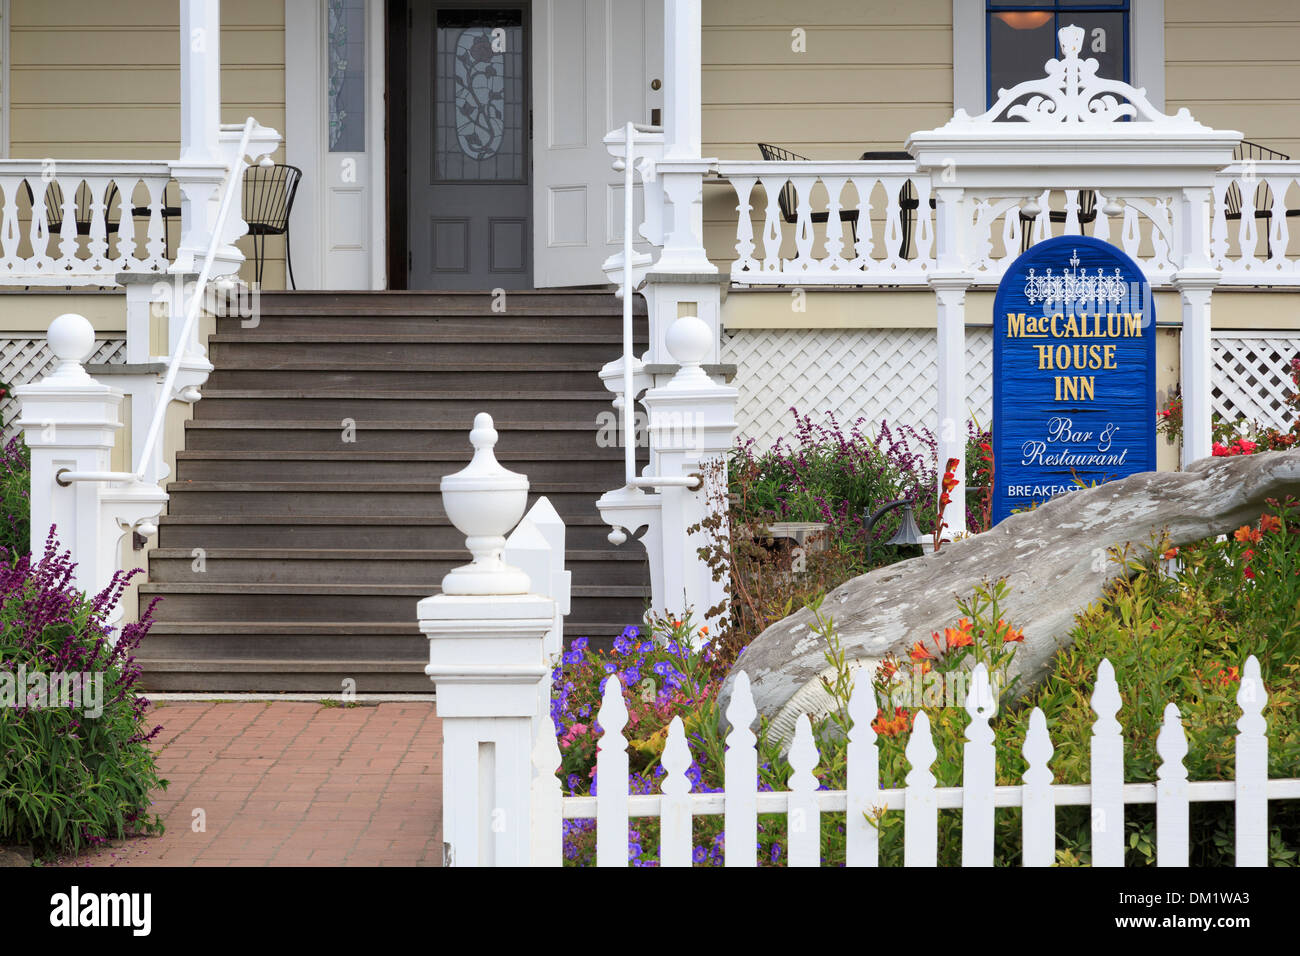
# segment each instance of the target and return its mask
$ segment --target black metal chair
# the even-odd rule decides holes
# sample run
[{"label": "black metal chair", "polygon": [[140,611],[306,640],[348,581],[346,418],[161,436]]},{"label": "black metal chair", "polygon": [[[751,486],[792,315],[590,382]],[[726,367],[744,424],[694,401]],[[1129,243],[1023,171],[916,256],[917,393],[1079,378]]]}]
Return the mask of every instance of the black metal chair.
[{"label": "black metal chair", "polygon": [[[1097,215],[1096,202],[1096,192],[1092,190],[1080,190],[1078,198],[1079,204],[1078,221],[1081,227],[1095,221]],[[1025,252],[1032,244],[1032,227],[1036,217],[1028,216],[1021,211],[1020,215],[1021,227],[1021,253]],[[1056,223],[1064,223],[1067,219],[1067,214],[1065,210],[1049,210],[1048,215],[1049,222]]]},{"label": "black metal chair", "polygon": [[[792,224],[797,222],[797,197],[793,183],[787,181],[778,192],[778,204],[784,221]],[[789,162],[794,161],[806,161],[807,157],[801,156],[785,149],[768,144],[758,143],[758,147],[765,161]],[[856,229],[858,217],[858,209],[841,209],[839,215],[841,222],[849,222],[853,243],[857,241]],[[827,223],[829,219],[829,211],[812,211],[811,216],[811,223]]]},{"label": "black metal chair", "polygon": [[265,258],[265,244],[267,236],[284,236],[287,268],[291,288],[296,288],[292,267],[289,227],[289,220],[301,173],[299,167],[283,164],[278,164],[268,167],[250,166],[244,176],[243,217],[248,225],[248,234],[252,236],[255,266],[255,282],[261,284]]},{"label": "black metal chair", "polygon": [[[47,226],[51,235],[57,236],[61,232],[64,214],[64,198],[61,187],[57,180],[50,180],[45,187],[45,209]],[[89,236],[92,223],[91,207],[92,203],[91,189],[84,180],[78,185],[74,198],[74,222],[78,236]],[[117,233],[119,223],[108,218],[118,194],[118,188],[115,182],[110,184],[105,201],[105,214],[106,236]],[[34,206],[34,196],[30,183],[24,179],[23,185],[29,204]]]},{"label": "black metal chair", "polygon": [[[1264,221],[1267,255],[1271,259],[1271,225],[1273,198],[1271,190],[1266,181],[1260,178],[1254,193],[1254,218]],[[1269,160],[1289,161],[1289,156],[1243,139],[1234,150],[1234,162]],[[1229,220],[1241,220],[1243,198],[1239,185],[1233,181],[1225,193],[1225,218]],[[1286,210],[1286,217],[1300,216],[1300,208]]]}]

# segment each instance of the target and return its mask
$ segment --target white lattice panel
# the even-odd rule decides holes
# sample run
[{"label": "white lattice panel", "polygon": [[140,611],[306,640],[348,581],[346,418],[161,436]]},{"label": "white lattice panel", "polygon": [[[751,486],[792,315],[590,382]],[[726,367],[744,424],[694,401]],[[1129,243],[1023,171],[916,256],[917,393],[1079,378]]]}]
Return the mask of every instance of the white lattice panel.
[{"label": "white lattice panel", "polygon": [[[0,379],[12,388],[38,379],[53,367],[55,361],[44,338],[8,338],[0,340]],[[121,363],[125,361],[126,343],[124,338],[97,339],[95,349],[88,362],[93,363]],[[18,402],[11,396],[7,396],[0,404],[0,415],[3,421],[3,438],[6,443],[19,432],[14,422],[19,412]]]},{"label": "white lattice panel", "polygon": [[1294,414],[1286,404],[1286,398],[1295,391],[1286,367],[1293,357],[1300,354],[1300,333],[1246,332],[1242,333],[1215,333],[1212,345],[1212,408],[1227,420],[1253,422],[1282,429],[1290,428]]},{"label": "white lattice panel", "polygon": [[[881,421],[933,428],[937,401],[937,345],[933,329],[863,329],[859,330],[734,330],[723,337],[723,361],[738,365],[735,385],[740,393],[737,412],[739,435],[765,447],[792,431],[791,407],[821,422],[829,411],[844,425],[860,418],[875,426]],[[988,328],[967,329],[967,381],[968,409],[981,425],[988,426],[991,403],[992,334]]]}]

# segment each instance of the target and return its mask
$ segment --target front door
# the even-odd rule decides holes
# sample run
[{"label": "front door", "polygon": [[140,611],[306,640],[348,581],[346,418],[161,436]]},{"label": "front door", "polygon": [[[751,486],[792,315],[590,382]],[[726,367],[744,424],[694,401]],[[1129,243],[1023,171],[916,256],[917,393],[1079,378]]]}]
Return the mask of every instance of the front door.
[{"label": "front door", "polygon": [[409,151],[408,287],[414,289],[519,289],[532,287],[529,66],[527,60],[528,4],[485,5],[465,0],[458,3],[412,3],[410,66]]}]

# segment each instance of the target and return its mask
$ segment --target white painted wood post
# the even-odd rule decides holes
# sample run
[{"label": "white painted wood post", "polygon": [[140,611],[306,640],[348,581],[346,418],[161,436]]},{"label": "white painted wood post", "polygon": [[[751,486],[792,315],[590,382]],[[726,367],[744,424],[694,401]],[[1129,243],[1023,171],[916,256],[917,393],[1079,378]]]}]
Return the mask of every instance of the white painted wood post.
[{"label": "white painted wood post", "polygon": [[911,768],[905,778],[904,831],[904,865],[911,867],[932,867],[937,865],[937,800],[935,792],[936,779],[931,768],[937,756],[928,715],[922,710],[918,709],[904,754]]},{"label": "white painted wood post", "polygon": [[562,763],[562,756],[558,745],[554,724],[548,713],[544,713],[534,724],[534,746],[532,754],[532,784],[530,806],[530,864],[535,867],[560,867],[563,862],[563,832],[562,828],[563,798],[562,789],[557,773]]},{"label": "white painted wood post", "polygon": [[702,188],[704,175],[710,171],[713,161],[702,158],[702,0],[664,0],[665,124],[663,158],[656,163],[667,206],[662,220],[665,226],[663,252],[656,266],[657,271],[676,273],[717,273],[704,250]]},{"label": "white painted wood post", "polygon": [[1184,466],[1193,461],[1210,456],[1212,452],[1212,417],[1211,296],[1222,277],[1211,260],[1211,204],[1213,200],[1213,187],[1208,185],[1183,188],[1177,209],[1182,259],[1179,270],[1172,278],[1172,285],[1180,292],[1182,305],[1181,356],[1180,370],[1183,405],[1183,434],[1182,459]]},{"label": "white painted wood post", "polygon": [[1104,658],[1099,666],[1096,683],[1090,704],[1098,719],[1094,722],[1090,750],[1092,866],[1122,867],[1124,863],[1123,741],[1121,735],[1121,726],[1115,718],[1121,704],[1112,664]]},{"label": "white painted wood post", "polygon": [[846,779],[847,788],[846,819],[846,866],[877,867],[879,862],[877,829],[868,818],[879,804],[879,755],[877,747],[877,735],[872,725],[878,709],[873,687],[863,675],[855,683],[848,705],[852,725],[848,737]]},{"label": "white painted wood post", "polygon": [[994,849],[994,788],[996,784],[994,734],[988,722],[997,710],[997,703],[990,686],[987,667],[979,662],[973,670],[965,707],[970,719],[966,732],[967,742],[963,745],[962,867],[992,866]]},{"label": "white painted wood post", "polygon": [[1262,713],[1267,700],[1267,693],[1261,678],[1258,660],[1252,654],[1246,662],[1236,700],[1242,711],[1237,727],[1235,768],[1236,796],[1235,805],[1236,865],[1240,867],[1268,866],[1268,752],[1267,725]]},{"label": "white painted wood post", "polygon": [[814,773],[820,757],[813,741],[810,719],[806,713],[797,718],[794,737],[788,756],[791,773],[789,780],[789,805],[787,820],[788,866],[793,867],[816,867],[820,865],[820,840],[821,836],[820,813],[817,797],[818,783]]},{"label": "white painted wood post", "polygon": [[944,536],[953,539],[967,531],[965,502],[966,490],[964,470],[968,417],[966,375],[965,296],[972,279],[967,273],[930,275],[929,283],[936,295],[938,311],[937,322],[938,359],[937,396],[938,485],[935,499],[943,493],[942,483],[945,464],[950,459],[957,459],[955,474],[958,483],[950,493],[951,502],[944,513]]},{"label": "white painted wood post", "polygon": [[524,514],[528,480],[501,467],[492,452],[498,437],[489,415],[478,414],[469,438],[476,451],[468,467],[441,480],[443,506],[451,522],[465,535],[474,560],[444,576],[441,593],[418,604],[419,627],[430,641],[430,661],[425,673],[434,681],[443,733],[443,827],[446,863],[453,866],[523,866],[536,852],[529,837],[535,823],[530,797],[539,786],[533,772],[538,759],[547,760],[546,747],[535,759],[539,682],[550,672],[544,654],[544,640],[554,621],[554,601],[528,592],[528,576],[501,559],[506,535]]},{"label": "white painted wood post", "polygon": [[716,332],[695,315],[678,318],[665,337],[666,348],[680,367],[669,382],[646,391],[643,401],[648,413],[651,447],[656,450],[660,477],[683,478],[693,474],[710,477],[723,484],[722,488],[707,486],[694,489],[666,486],[659,489],[663,594],[654,594],[655,610],[680,615],[691,609],[696,626],[705,622],[704,612],[726,600],[726,582],[715,581],[712,570],[699,556],[699,549],[708,543],[705,533],[690,534],[687,529],[701,522],[725,495],[726,459],[736,427],[734,413],[739,391],[713,381],[700,365],[716,347]]},{"label": "white painted wood post", "polygon": [[1035,707],[1031,714],[1023,752],[1028,767],[1023,776],[1022,859],[1024,867],[1051,867],[1055,861],[1055,807],[1052,789],[1053,774],[1048,766],[1054,751],[1047,729],[1045,716],[1041,708]]},{"label": "white painted wood post", "polygon": [[181,139],[179,159],[173,166],[172,174],[177,179],[182,197],[182,236],[178,245],[173,271],[196,272],[207,247],[215,217],[217,192],[225,175],[219,147],[221,95],[220,88],[220,0],[180,0]]},{"label": "white painted wood post", "polygon": [[1180,292],[1182,305],[1182,323],[1180,345],[1180,374],[1183,409],[1182,464],[1187,465],[1212,454],[1212,346],[1211,297],[1220,277],[1217,272],[1195,273],[1184,271],[1176,274],[1171,280],[1174,287]]},{"label": "white painted wood post", "polygon": [[724,867],[755,867],[757,863],[757,821],[756,814],[757,764],[756,737],[750,727],[757,715],[748,675],[742,670],[737,676],[733,693],[726,712],[726,717],[731,727],[726,739],[727,748],[724,759],[724,824],[725,830]]},{"label": "white painted wood post", "polygon": [[571,572],[565,570],[565,524],[547,498],[540,497],[508,538],[503,556],[507,563],[524,571],[530,579],[530,591],[552,599],[555,603],[554,625],[547,635],[545,647],[548,656],[553,657],[563,652],[563,618],[570,612]]},{"label": "white painted wood post", "polygon": [[629,860],[628,823],[629,819],[628,786],[629,763],[626,749],[628,742],[621,732],[629,722],[621,684],[617,675],[611,674],[606,681],[601,705],[597,716],[602,733],[598,743],[596,777],[597,821],[597,867],[627,867]]},{"label": "white painted wood post", "polygon": [[58,363],[53,371],[37,381],[17,387],[14,392],[21,406],[18,422],[31,453],[31,487],[30,548],[35,560],[41,557],[51,526],[55,527],[59,546],[70,551],[77,565],[73,576],[77,587],[93,594],[105,586],[117,568],[112,550],[121,536],[106,540],[101,519],[100,482],[81,481],[61,486],[58,477],[59,471],[110,472],[111,454],[120,425],[121,391],[91,379],[81,364],[93,352],[95,340],[92,323],[78,314],[66,313],[52,320],[46,340]]},{"label": "white painted wood post", "polygon": [[1170,703],[1165,708],[1163,725],[1157,737],[1156,748],[1161,761],[1157,771],[1157,867],[1187,867],[1189,850],[1189,793],[1188,774],[1183,761],[1188,751],[1187,741],[1177,705]]},{"label": "white painted wood post", "polygon": [[692,863],[692,824],[691,783],[686,774],[692,761],[681,717],[677,715],[671,720],[661,762],[667,774],[661,785],[662,798],[661,809],[660,864],[664,867],[689,867]]}]

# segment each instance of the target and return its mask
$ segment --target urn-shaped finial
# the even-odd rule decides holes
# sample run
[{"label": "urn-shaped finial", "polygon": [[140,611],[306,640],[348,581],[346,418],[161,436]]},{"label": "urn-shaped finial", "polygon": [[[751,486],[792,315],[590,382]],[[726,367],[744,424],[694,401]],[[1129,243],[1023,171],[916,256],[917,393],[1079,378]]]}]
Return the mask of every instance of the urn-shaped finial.
[{"label": "urn-shaped finial", "polygon": [[490,415],[481,413],[476,416],[469,438],[475,450],[471,462],[462,470],[441,479],[440,486],[444,508],[450,520],[466,537],[466,545],[474,557],[473,563],[453,569],[442,581],[442,594],[469,595],[528,593],[530,582],[526,573],[505,563],[502,559],[505,537],[524,516],[529,484],[526,476],[506,470],[496,459],[494,450],[498,437]]}]

